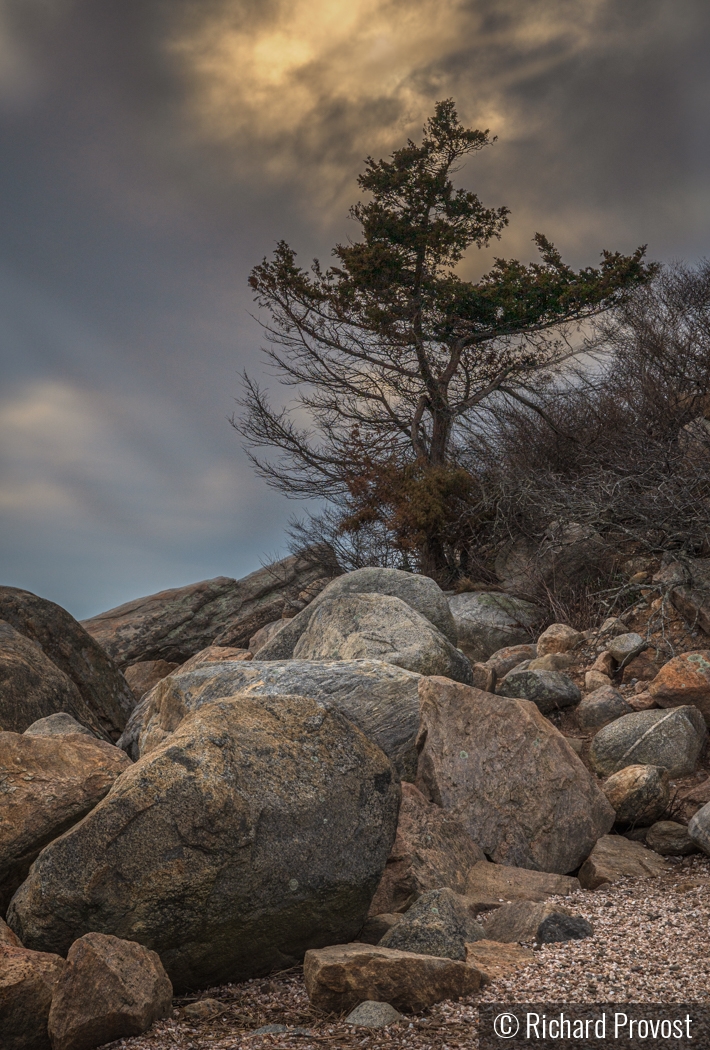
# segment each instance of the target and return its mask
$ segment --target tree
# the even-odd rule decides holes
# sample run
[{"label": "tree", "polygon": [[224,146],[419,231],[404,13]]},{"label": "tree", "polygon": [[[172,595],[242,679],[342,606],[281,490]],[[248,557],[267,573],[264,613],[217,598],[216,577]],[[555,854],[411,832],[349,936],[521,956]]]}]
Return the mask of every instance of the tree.
[{"label": "tree", "polygon": [[[570,269],[544,235],[534,235],[541,260],[530,265],[498,258],[489,273],[476,283],[463,280],[454,271],[469,246],[486,247],[508,224],[508,208],[486,209],[475,194],[453,186],[452,178],[463,158],[492,143],[488,131],[466,130],[459,121],[452,99],[438,103],[419,146],[410,141],[387,161],[368,158],[358,186],[371,197],[351,207],[350,215],[362,226],[362,239],[333,248],[334,265],[324,270],[316,259],[309,272],[297,265],[295,252],[284,242],[250,274],[256,302],[269,313],[267,357],[282,384],[299,388],[291,407],[276,410],[258,384],[244,373],[243,416],[232,423],[245,439],[254,466],[267,482],[294,497],[318,496],[343,508],[342,528],[356,529],[377,520],[389,527],[401,549],[413,551],[420,570],[435,575],[450,571],[442,529],[448,503],[468,482],[457,460],[457,427],[489,398],[505,396],[530,404],[533,375],[558,366],[572,352],[560,333],[565,327],[619,304],[633,287],[648,280],[655,269],[644,262],[645,246],[628,256],[604,250],[599,268]],[[267,446],[279,451],[276,460],[262,459],[253,451]]]}]

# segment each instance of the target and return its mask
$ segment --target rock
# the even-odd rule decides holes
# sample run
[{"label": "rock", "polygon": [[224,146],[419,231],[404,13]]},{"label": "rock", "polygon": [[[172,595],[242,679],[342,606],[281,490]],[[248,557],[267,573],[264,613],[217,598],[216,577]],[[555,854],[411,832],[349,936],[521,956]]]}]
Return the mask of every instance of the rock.
[{"label": "rock", "polygon": [[694,559],[685,557],[682,561],[670,561],[653,578],[653,582],[662,586],[667,593],[670,602],[687,624],[700,628],[706,635],[710,635],[710,559]]},{"label": "rock", "polygon": [[667,810],[670,800],[670,790],[668,769],[655,765],[629,765],[610,776],[603,786],[604,793],[616,812],[616,822],[622,826],[631,825],[647,826],[660,818]]},{"label": "rock", "polygon": [[7,921],[27,947],[64,951],[87,931],[107,933],[154,948],[178,991],[244,979],[296,964],[308,947],[349,940],[361,929],[395,835],[400,791],[391,766],[383,753],[338,712],[301,697],[244,697],[210,703],[189,715],[169,740],[128,769],[89,816],[44,849],[12,901]]},{"label": "rock", "polygon": [[428,801],[413,784],[403,783],[396,838],[379,885],[370,907],[370,915],[402,910],[423,894],[431,890],[448,887],[458,893],[464,893],[469,870],[479,861],[484,859],[483,851],[473,841],[465,828],[446,811]]},{"label": "rock", "polygon": [[57,955],[41,953],[0,943],[0,1031],[2,1050],[51,1050],[47,1024],[53,994],[59,979],[66,966],[65,960]]},{"label": "rock", "polygon": [[598,632],[600,636],[614,636],[626,633],[627,629],[626,625],[623,620],[618,617],[608,617],[602,624]]},{"label": "rock", "polygon": [[471,685],[484,691],[493,692],[495,688],[496,676],[495,671],[484,663],[478,663],[472,664],[472,676]]},{"label": "rock", "polygon": [[506,944],[487,939],[482,939],[476,942],[466,945],[467,953],[466,961],[468,965],[476,969],[481,975],[481,983],[482,987],[494,981],[507,976],[536,962],[536,957],[533,951],[518,944]]},{"label": "rock", "polygon": [[245,647],[256,630],[279,617],[285,609],[305,607],[306,601],[299,600],[299,594],[317,582],[322,588],[339,570],[330,547],[314,547],[300,555],[294,555],[264,567],[239,580],[221,577],[139,598],[83,622],[84,627],[120,666],[146,661],[161,660],[182,663],[210,645]]},{"label": "rock", "polygon": [[360,931],[357,936],[357,941],[362,943],[373,944],[378,944],[388,931],[395,925],[403,919],[403,913],[380,913],[369,917]]},{"label": "rock", "polygon": [[664,766],[672,776],[685,776],[694,771],[707,734],[704,719],[696,707],[684,706],[667,711],[647,710],[625,715],[601,729],[593,739],[590,750],[590,762],[599,775],[609,775],[629,765],[636,764]]},{"label": "rock", "polygon": [[319,702],[332,704],[352,721],[392,759],[402,777],[413,780],[416,770],[417,756],[415,742],[419,727],[418,675],[382,661],[324,661],[287,661],[226,663],[202,667],[188,673],[172,676],[160,683],[135,711],[119,744],[134,758],[147,753],[165,740],[178,726],[187,713],[213,700],[245,693],[252,695],[294,694],[307,696]]},{"label": "rock", "polygon": [[629,633],[617,635],[608,642],[608,650],[615,661],[619,664],[627,663],[642,652],[647,646],[645,641],[638,633]]},{"label": "rock", "polygon": [[169,1016],[172,1004],[172,987],[157,954],[139,944],[99,933],[91,932],[75,941],[69,950],[67,964],[55,986],[48,1022],[48,1028],[53,1050],[91,1050],[113,1040],[143,1034],[155,1020]]},{"label": "rock", "polygon": [[705,853],[710,855],[710,802],[696,812],[689,822],[687,830],[690,840]]},{"label": "rock", "polygon": [[633,710],[620,693],[611,686],[604,686],[583,698],[576,711],[576,715],[579,726],[583,729],[594,729],[599,728],[629,713]]},{"label": "rock", "polygon": [[593,669],[585,672],[585,690],[588,692],[595,692],[603,688],[608,688],[612,685],[610,676],[598,670]]},{"label": "rock", "polygon": [[127,666],[124,670],[124,675],[137,702],[161,680],[179,667],[179,663],[162,660],[149,660],[135,663]]},{"label": "rock", "polygon": [[82,735],[54,736],[0,733],[0,796],[3,800],[0,812],[0,913],[4,914],[12,895],[26,877],[30,867],[42,848],[84,817],[107,793],[115,781],[131,764],[124,752],[104,741]]},{"label": "rock", "polygon": [[685,821],[689,821],[700,808],[710,801],[710,777],[679,792],[676,797],[676,801],[680,806],[680,814]]},{"label": "rock", "polygon": [[14,629],[10,624],[0,621],[0,723],[5,730],[20,733],[40,719],[59,712],[65,712],[92,726],[98,735],[103,735],[100,725],[84,703],[74,682],[50,660],[39,646]]},{"label": "rock", "polygon": [[596,658],[590,670],[599,672],[610,678],[614,675],[616,668],[616,662],[610,651],[603,651]]},{"label": "rock", "polygon": [[[61,707],[91,729],[97,728],[98,734],[115,741],[122,731],[135,704],[133,695],[125,679],[112,659],[68,612],[55,604],[26,591],[10,587],[0,587],[0,619],[9,623],[21,634],[40,647],[49,660],[74,683],[88,714]],[[56,711],[57,707],[38,713],[32,721]],[[14,728],[4,721],[0,712],[0,724],[6,729]]]},{"label": "rock", "polygon": [[213,645],[199,652],[179,667],[177,673],[184,674],[204,665],[229,661],[249,661],[254,657],[249,649]]},{"label": "rock", "polygon": [[277,635],[288,623],[287,619],[282,618],[271,622],[258,630],[249,640],[248,647],[250,652],[254,655],[269,641]]},{"label": "rock", "polygon": [[496,559],[495,570],[506,591],[536,598],[545,596],[549,591],[562,596],[572,591],[578,591],[581,584],[609,571],[615,563],[615,553],[592,527],[573,522],[555,522],[550,525],[540,543],[523,536],[511,543]]},{"label": "rock", "polygon": [[575,753],[580,756],[583,754],[586,742],[584,738],[572,737],[565,734],[565,740]]},{"label": "rock", "polygon": [[416,783],[422,792],[463,824],[475,842],[497,863],[563,874],[577,868],[596,840],[613,826],[614,813],[598,785],[557,729],[528,701],[497,696],[439,678],[427,678],[420,681],[421,727],[417,745],[420,752]]},{"label": "rock", "polygon": [[690,839],[687,826],[673,821],[666,820],[657,822],[650,827],[646,836],[646,844],[648,848],[663,856],[683,856],[696,852],[697,848],[694,842]]},{"label": "rock", "polygon": [[532,943],[541,944],[562,942],[581,939],[592,936],[593,930],[589,922],[579,915],[574,915],[567,909],[557,904],[535,902],[526,900],[519,900],[505,905],[486,916],[485,933],[487,939],[503,943]]},{"label": "rock", "polygon": [[541,902],[552,896],[564,896],[576,892],[580,887],[579,881],[573,877],[495,864],[482,860],[472,867],[468,875],[465,890],[465,895],[477,899],[493,898],[500,901],[523,900]]},{"label": "rock", "polygon": [[424,617],[399,598],[375,593],[338,595],[321,600],[311,615],[308,625],[294,648],[293,659],[336,660],[380,659],[423,675],[444,675],[458,681],[470,682],[472,678],[471,666],[465,656]]},{"label": "rock", "polygon": [[[550,653],[544,656],[536,658],[530,661],[525,669],[531,670],[538,670],[558,672],[566,670],[573,665],[574,661],[573,653]],[[523,665],[520,665],[521,670]]]},{"label": "rock", "polygon": [[514,669],[496,686],[498,695],[532,701],[544,716],[577,704],[582,700],[580,690],[570,678],[559,672],[540,670],[518,670]]},{"label": "rock", "polygon": [[627,702],[632,709],[636,711],[649,710],[659,706],[646,690],[634,695],[627,697]]},{"label": "rock", "polygon": [[577,645],[582,640],[583,634],[566,624],[558,623],[553,623],[539,637],[537,643],[537,654],[539,658],[549,654],[566,653]]},{"label": "rock", "polygon": [[64,712],[58,712],[35,721],[25,730],[23,735],[40,736],[86,735],[93,739],[96,739],[93,733],[70,715]]},{"label": "rock", "polygon": [[367,1000],[358,1006],[345,1018],[344,1023],[357,1026],[371,1028],[380,1028],[404,1020],[403,1015],[390,1004],[371,1000]]},{"label": "rock", "polygon": [[22,947],[20,940],[1,918],[0,921],[0,945],[9,945],[15,947]]},{"label": "rock", "polygon": [[503,647],[508,648],[522,644],[530,644],[533,629],[542,617],[542,611],[531,603],[507,594],[495,592],[471,592],[450,596],[449,604],[457,629],[459,646],[471,662],[485,661]]},{"label": "rock", "polygon": [[626,684],[634,682],[649,682],[655,678],[659,670],[658,666],[651,656],[647,653],[642,653],[625,664],[622,673],[622,682]]},{"label": "rock", "polygon": [[710,725],[710,650],[682,654],[672,659],[665,664],[648,686],[648,692],[659,706],[665,708],[677,707],[690,704],[698,708],[704,717],[706,724]]},{"label": "rock", "polygon": [[536,644],[520,644],[516,645],[503,647],[492,654],[483,665],[494,672],[497,679],[503,678],[507,673],[524,662],[534,660],[538,654]]},{"label": "rock", "polygon": [[481,939],[484,935],[483,928],[476,918],[477,912],[466,898],[447,888],[425,892],[403,916],[401,921],[390,928],[380,942],[380,946],[419,954],[466,960],[465,943]]},{"label": "rock", "polygon": [[278,633],[262,646],[259,652],[259,660],[281,660],[293,657],[296,645],[309,624],[313,614],[322,601],[345,595],[362,594],[378,594],[397,597],[435,626],[455,647],[458,643],[456,626],[445,595],[432,579],[400,570],[372,567],[367,567],[340,576],[328,585],[311,604],[310,608],[291,619]]},{"label": "rock", "polygon": [[584,889],[594,890],[605,884],[614,883],[623,877],[651,877],[663,874],[667,867],[666,862],[657,854],[638,843],[621,836],[605,835],[599,839],[591,853],[580,869],[579,880]]},{"label": "rock", "polygon": [[307,952],[304,961],[304,980],[311,1005],[317,1010],[327,1013],[346,1011],[363,1001],[372,1000],[389,1003],[401,1011],[419,1012],[439,1001],[459,998],[480,989],[481,977],[477,970],[460,961],[398,951],[379,946],[368,946],[357,943],[337,945]]}]

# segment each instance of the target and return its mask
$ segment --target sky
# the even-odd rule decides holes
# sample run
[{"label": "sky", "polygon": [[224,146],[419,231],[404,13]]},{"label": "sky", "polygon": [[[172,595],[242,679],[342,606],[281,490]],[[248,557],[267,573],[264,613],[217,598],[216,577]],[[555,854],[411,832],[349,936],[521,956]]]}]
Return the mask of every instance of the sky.
[{"label": "sky", "polygon": [[306,262],[358,231],[346,213],[358,196],[356,181],[366,155],[384,156],[419,134],[436,101],[453,96],[465,125],[490,129],[497,142],[472,158],[457,177],[490,207],[506,204],[513,214],[501,243],[467,257],[461,274],[476,278],[500,255],[532,259],[532,234],[542,230],[574,266],[595,264],[603,247],[628,252],[645,243],[651,259],[696,261],[710,255],[710,4],[701,0],[257,0],[0,0],[0,583],[30,589],[83,618],[141,595],[219,575],[239,577],[288,552],[285,526],[304,505],[286,499],[254,475],[230,422],[245,367],[279,395],[259,355],[263,339],[247,283],[249,270],[284,237]]}]

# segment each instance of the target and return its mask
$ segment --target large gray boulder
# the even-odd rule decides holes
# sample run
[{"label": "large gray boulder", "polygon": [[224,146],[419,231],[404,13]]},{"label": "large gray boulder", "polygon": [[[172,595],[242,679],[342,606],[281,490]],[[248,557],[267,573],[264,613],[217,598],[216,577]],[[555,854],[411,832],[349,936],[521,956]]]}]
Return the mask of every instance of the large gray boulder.
[{"label": "large gray boulder", "polygon": [[321,601],[313,612],[308,625],[295,647],[293,659],[333,660],[381,659],[414,672],[426,675],[441,675],[465,682],[472,683],[472,670],[466,657],[439,631],[425,618],[398,597],[373,593],[340,595]]},{"label": "large gray boulder", "polygon": [[265,662],[256,661],[204,665],[188,673],[172,675],[158,684],[135,711],[119,743],[133,759],[149,752],[171,735],[186,715],[206,703],[220,698],[246,694],[260,696],[292,693],[309,697],[315,701],[332,704],[388,755],[404,778],[414,779],[417,757],[415,742],[419,727],[418,675],[382,661],[325,661],[293,660]]},{"label": "large gray boulder", "polygon": [[526,669],[524,670],[512,669],[496,687],[496,691],[500,696],[515,697],[532,701],[545,716],[560,710],[579,704],[581,697],[581,692],[574,682],[563,673],[554,671]]},{"label": "large gray boulder", "polygon": [[469,592],[451,596],[448,601],[458,631],[458,645],[471,662],[485,661],[501,648],[515,646],[533,641],[534,628],[543,616],[542,611],[529,602],[506,594],[495,592]]},{"label": "large gray boulder", "polygon": [[665,767],[671,776],[684,776],[694,772],[707,734],[705,722],[699,710],[691,705],[667,710],[647,710],[625,715],[601,729],[594,737],[590,750],[590,761],[597,773],[606,777],[630,765],[652,765]]},{"label": "large gray boulder", "polygon": [[350,940],[361,930],[395,835],[400,791],[393,768],[384,753],[338,712],[301,697],[279,696],[216,701],[189,715],[170,739],[126,771],[102,802],[79,824],[44,849],[12,901],[6,920],[27,947],[65,955],[72,943],[89,931],[111,934],[156,950],[177,991],[242,980],[296,964],[307,949]]},{"label": "large gray boulder", "polygon": [[572,871],[587,857],[595,841],[612,827],[615,814],[595,780],[556,728],[529,701],[505,698],[439,678],[423,678],[420,683],[421,727],[418,742],[420,753],[416,785],[431,801],[442,806],[465,826],[474,841],[497,863],[562,874]]},{"label": "large gray boulder", "polygon": [[339,570],[331,548],[316,547],[264,567],[239,580],[221,577],[137,599],[84,621],[83,626],[121,667],[138,662],[159,660],[182,663],[210,645],[247,647],[249,639],[259,628],[280,617],[286,611],[303,609]]},{"label": "large gray boulder", "polygon": [[[122,731],[135,704],[135,698],[123,675],[109,655],[66,610],[27,591],[10,587],[0,587],[0,618],[41,649],[47,658],[74,683],[85,708],[91,714],[85,718],[68,708],[60,708],[72,714],[81,722],[91,728],[98,727],[100,734],[115,741]],[[0,718],[0,725],[8,727]]]},{"label": "large gray boulder", "polygon": [[321,602],[338,596],[352,594],[382,594],[399,598],[435,626],[455,647],[458,643],[457,630],[446,596],[432,578],[394,569],[367,567],[337,577],[312,601],[309,607],[290,620],[258,650],[260,660],[279,660],[291,658],[301,636],[307,628],[314,612]]}]

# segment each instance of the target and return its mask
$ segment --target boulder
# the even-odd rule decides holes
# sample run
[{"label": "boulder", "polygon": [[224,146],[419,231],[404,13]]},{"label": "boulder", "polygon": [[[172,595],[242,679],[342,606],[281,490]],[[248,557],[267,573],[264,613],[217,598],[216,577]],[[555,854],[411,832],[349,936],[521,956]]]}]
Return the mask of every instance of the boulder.
[{"label": "boulder", "polygon": [[698,810],[691,819],[688,824],[688,833],[690,840],[705,853],[710,855],[710,802]]},{"label": "boulder", "polygon": [[593,691],[583,698],[577,708],[576,712],[577,722],[581,729],[597,729],[627,714],[632,713],[633,709],[618,690],[609,685],[605,685]]},{"label": "boulder", "polygon": [[530,949],[517,944],[506,944],[487,939],[482,939],[466,945],[467,951],[466,961],[468,965],[476,969],[481,975],[481,987],[507,976],[536,963],[535,953]]},{"label": "boulder", "polygon": [[294,648],[293,659],[334,660],[382,659],[397,666],[425,675],[441,675],[469,683],[472,679],[471,667],[465,656],[428,620],[399,598],[375,593],[337,595],[321,600],[311,615],[308,625]]},{"label": "boulder", "polygon": [[687,826],[674,821],[657,821],[648,830],[645,841],[648,848],[663,856],[684,856],[696,852],[697,848],[689,835]]},{"label": "boulder", "polygon": [[501,551],[495,562],[495,570],[506,592],[542,599],[549,591],[562,596],[575,591],[586,581],[595,580],[614,567],[615,553],[592,527],[574,522],[553,522],[540,541],[521,536]]},{"label": "boulder", "polygon": [[269,641],[277,635],[288,623],[287,619],[281,618],[271,622],[258,630],[249,640],[248,647],[252,655],[256,655],[261,648]]},{"label": "boulder", "polygon": [[259,649],[260,660],[279,660],[291,658],[301,636],[307,628],[313,613],[322,601],[345,595],[362,594],[380,594],[399,598],[436,627],[454,646],[458,644],[456,627],[446,597],[437,584],[431,578],[399,570],[374,567],[366,567],[343,575],[332,581],[313,601],[310,608],[290,619],[281,630]]},{"label": "boulder", "polygon": [[534,703],[543,715],[549,715],[556,711],[579,704],[581,697],[581,691],[570,678],[560,672],[528,669],[524,670],[513,669],[497,686],[495,691],[501,696],[528,700]]},{"label": "boulder", "polygon": [[485,937],[483,928],[476,918],[477,912],[466,898],[447,888],[425,892],[404,915],[401,921],[390,928],[380,942],[380,946],[419,954],[466,960],[465,944]]},{"label": "boulder", "polygon": [[55,987],[48,1020],[48,1028],[53,1050],[90,1050],[121,1038],[139,1035],[146,1031],[155,1020],[169,1016],[172,1004],[172,986],[156,953],[135,942],[125,941],[113,936],[93,932],[85,935],[72,944],[67,957],[67,963]]},{"label": "boulder", "polygon": [[295,694],[333,705],[352,721],[392,759],[402,777],[413,781],[417,762],[415,743],[419,725],[418,675],[382,661],[324,661],[290,661],[221,663],[198,668],[191,672],[172,676],[160,683],[135,711],[119,744],[134,758],[147,753],[173,733],[187,713],[215,699],[243,694],[255,695]]},{"label": "boulder", "polygon": [[696,707],[686,706],[669,710],[644,710],[623,716],[600,730],[593,739],[590,750],[590,762],[599,775],[610,775],[632,764],[655,765],[665,767],[671,776],[683,776],[694,772],[707,734],[703,717]]},{"label": "boulder", "polygon": [[247,649],[214,645],[202,650],[179,667],[176,673],[184,674],[206,664],[239,661],[250,661],[253,657],[251,651]]},{"label": "boulder", "polygon": [[[115,741],[122,731],[135,704],[135,700],[126,680],[112,659],[103,649],[69,613],[56,604],[26,591],[10,587],[0,587],[0,620],[4,620],[31,641],[37,644],[52,663],[73,682],[89,714],[85,717],[70,708],[62,708],[90,728],[98,727],[98,734]],[[35,716],[32,720],[57,711],[56,707]],[[0,724],[6,729],[11,728],[0,714]]]},{"label": "boulder", "polygon": [[610,776],[603,786],[605,794],[616,813],[616,822],[623,826],[646,826],[658,820],[667,810],[670,800],[670,787],[668,770],[662,767],[653,765],[629,765]]},{"label": "boulder", "polygon": [[566,653],[573,648],[582,640],[583,634],[566,624],[558,623],[553,623],[539,637],[537,643],[537,655],[541,657],[550,654]]},{"label": "boulder", "polygon": [[563,874],[575,869],[589,852],[595,840],[611,828],[615,815],[598,785],[557,729],[528,701],[496,696],[440,678],[427,678],[420,681],[421,725],[417,745],[420,752],[416,783],[422,792],[463,824],[475,842],[497,863]]},{"label": "boulder", "polygon": [[607,648],[612,658],[618,664],[625,664],[641,654],[640,653],[648,647],[645,641],[638,633],[631,632],[614,636],[609,640]]},{"label": "boulder", "polygon": [[60,712],[39,719],[33,723],[25,730],[23,735],[38,736],[47,736],[84,735],[96,740],[93,733],[70,715],[64,712]]},{"label": "boulder", "polygon": [[444,810],[428,801],[413,784],[403,783],[396,838],[379,885],[370,907],[370,915],[402,910],[423,894],[446,886],[460,894],[465,891],[468,871],[478,862],[484,859],[483,851],[473,841],[461,823]]},{"label": "boulder", "polygon": [[681,654],[673,658],[664,665],[648,686],[648,692],[660,707],[667,708],[689,705],[697,707],[703,716],[707,725],[710,725],[710,651],[705,650]]},{"label": "boulder", "polygon": [[667,870],[667,865],[663,858],[640,844],[621,836],[605,835],[599,839],[591,853],[580,869],[579,880],[584,889],[594,890],[603,885],[617,882],[621,877],[654,877],[662,874]]},{"label": "boulder", "polygon": [[66,966],[65,960],[57,955],[41,953],[0,943],[0,1033],[2,1050],[51,1050],[47,1024],[53,994],[59,979]]},{"label": "boulder", "polygon": [[0,724],[5,730],[21,733],[36,721],[49,715],[63,711],[95,729],[97,735],[103,735],[100,725],[84,702],[74,682],[49,659],[39,645],[27,638],[8,623],[0,620]]},{"label": "boulder", "polygon": [[555,943],[581,939],[592,936],[593,930],[589,922],[579,915],[574,915],[567,909],[557,904],[519,900],[504,905],[486,917],[485,926],[485,936],[489,940],[505,943],[533,943],[540,944]]},{"label": "boulder", "polygon": [[28,947],[65,953],[76,939],[92,931],[134,940],[157,952],[177,990],[237,981],[296,964],[308,948],[349,940],[361,929],[395,835],[400,791],[393,769],[383,752],[337,711],[301,697],[277,696],[214,701],[189,715],[169,740],[129,768],[86,818],[44,849],[11,903],[6,921]]},{"label": "boulder", "polygon": [[469,872],[464,893],[468,896],[477,899],[491,898],[499,901],[524,900],[541,902],[552,896],[566,896],[580,889],[579,881],[573,877],[496,864],[483,860],[473,866]]},{"label": "boulder", "polygon": [[356,1026],[370,1028],[380,1028],[404,1020],[404,1016],[390,1004],[371,1000],[367,1000],[358,1006],[344,1019],[344,1023]]},{"label": "boulder", "polygon": [[59,736],[30,735],[1,732],[0,737],[0,789],[3,801],[0,813],[0,913],[4,914],[11,897],[26,877],[30,867],[42,848],[84,817],[107,793],[115,781],[132,764],[124,752],[104,741],[78,734]]},{"label": "boulder", "polygon": [[303,608],[339,571],[332,550],[326,547],[316,547],[266,566],[239,580],[221,577],[139,598],[84,621],[83,626],[121,667],[138,662],[160,660],[182,663],[210,645],[245,647],[256,630],[277,618],[286,610]]},{"label": "boulder", "polygon": [[162,660],[147,660],[128,665],[124,670],[124,675],[137,702],[161,680],[179,667],[179,663]]},{"label": "boulder", "polygon": [[501,679],[510,671],[524,662],[534,660],[537,656],[537,646],[533,644],[520,644],[512,646],[503,647],[492,654],[483,665],[494,672],[497,679]]},{"label": "boulder", "polygon": [[387,1002],[399,1010],[419,1012],[442,1000],[454,1000],[479,990],[481,982],[480,972],[460,961],[393,950],[385,947],[350,943],[307,951],[304,961],[304,980],[312,1008],[327,1013],[340,1013],[368,1000]]},{"label": "boulder", "polygon": [[485,661],[503,647],[508,648],[522,644],[531,644],[533,629],[543,615],[542,610],[529,602],[506,594],[495,592],[471,592],[450,596],[449,604],[456,625],[459,646],[471,662]]}]

